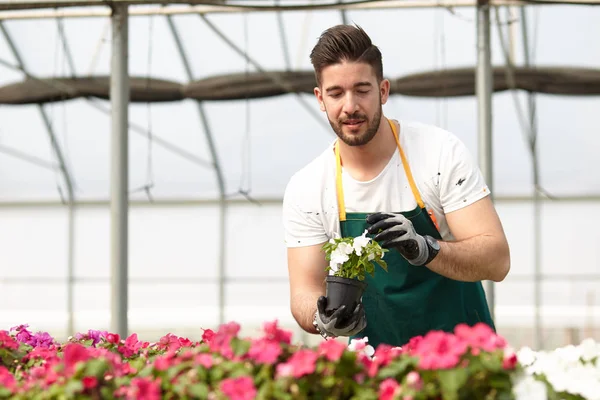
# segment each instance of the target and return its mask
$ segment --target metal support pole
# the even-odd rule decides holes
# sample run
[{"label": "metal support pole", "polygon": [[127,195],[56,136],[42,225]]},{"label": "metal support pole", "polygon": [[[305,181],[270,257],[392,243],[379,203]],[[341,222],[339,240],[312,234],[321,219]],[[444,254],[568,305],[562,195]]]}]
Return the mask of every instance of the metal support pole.
[{"label": "metal support pole", "polygon": [[112,6],[112,53],[110,97],[112,106],[111,162],[111,292],[111,331],[118,334],[122,337],[126,337],[128,333],[128,199],[128,114],[129,92],[128,55],[128,10],[127,5],[117,4]]},{"label": "metal support pole", "polygon": [[[487,0],[479,0],[477,7],[477,57],[476,80],[476,93],[478,104],[478,145],[479,165],[485,180],[493,197],[494,193],[493,187],[492,134],[492,77],[490,41],[490,7]],[[495,319],[495,299],[494,284],[491,280],[486,283],[487,298],[492,318]]]}]

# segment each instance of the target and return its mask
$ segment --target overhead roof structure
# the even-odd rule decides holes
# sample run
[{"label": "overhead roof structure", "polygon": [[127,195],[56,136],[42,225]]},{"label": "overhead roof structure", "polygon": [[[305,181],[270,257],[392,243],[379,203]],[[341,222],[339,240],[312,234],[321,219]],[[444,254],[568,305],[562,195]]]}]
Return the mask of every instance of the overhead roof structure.
[{"label": "overhead roof structure", "polygon": [[[313,1],[188,1],[184,2],[67,0],[0,0],[0,156],[3,178],[0,182],[0,199],[6,203],[63,202],[69,206],[84,201],[109,201],[117,216],[113,221],[113,252],[115,315],[126,308],[126,209],[129,201],[215,200],[223,204],[232,198],[280,198],[289,177],[334,138],[312,95],[315,80],[307,56],[320,31],[336,23],[358,23],[366,29],[384,54],[384,74],[391,79],[393,97],[386,106],[393,117],[434,121],[458,134],[480,159],[480,165],[497,196],[531,196],[533,186],[555,196],[600,196],[600,179],[595,171],[597,137],[591,137],[600,87],[600,56],[589,51],[585,40],[600,36],[597,7],[585,13],[571,7],[568,12],[581,18],[563,19],[564,5],[597,5],[600,0],[471,1],[467,0]],[[527,13],[504,13],[504,5],[542,7],[548,25],[526,28],[520,57],[507,46],[507,38],[517,22],[523,28]],[[527,112],[515,99],[515,89],[539,96]],[[572,46],[557,42],[569,35]],[[558,20],[564,26],[559,32],[552,28]],[[536,122],[526,121],[525,115],[537,115]],[[119,331],[127,324],[122,319],[114,330]],[[532,32],[538,35],[536,40],[526,37]],[[577,125],[585,114],[586,125]],[[531,168],[532,148],[536,167]],[[222,207],[221,224],[227,211]]]}]

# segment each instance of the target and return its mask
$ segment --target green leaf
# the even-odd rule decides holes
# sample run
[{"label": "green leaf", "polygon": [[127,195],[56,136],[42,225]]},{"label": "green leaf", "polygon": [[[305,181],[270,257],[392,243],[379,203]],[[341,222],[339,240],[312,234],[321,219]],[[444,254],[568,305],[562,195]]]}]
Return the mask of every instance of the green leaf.
[{"label": "green leaf", "polygon": [[209,391],[210,391],[208,386],[204,383],[197,383],[195,384],[189,385],[187,388],[187,392],[192,396],[197,397],[195,398],[205,399],[208,397]]},{"label": "green leaf", "polygon": [[326,388],[330,388],[334,386],[335,386],[337,379],[335,376],[329,375],[330,376],[325,376],[321,381],[321,385]]},{"label": "green leaf", "polygon": [[82,381],[78,380],[71,380],[69,381],[68,381],[64,388],[64,392],[67,396],[68,397],[72,397],[77,393],[82,391],[83,389],[83,385]]},{"label": "green leaf", "polygon": [[1,386],[0,387],[0,398],[9,398],[11,395],[11,393],[9,389],[5,387]]},{"label": "green leaf", "polygon": [[393,377],[398,378],[406,373],[408,368],[414,365],[414,360],[410,358],[403,358],[399,360],[392,362],[386,366],[380,369],[378,376],[379,378],[384,379],[389,377]]},{"label": "green leaf", "polygon": [[246,354],[250,348],[251,344],[250,342],[239,338],[233,338],[231,341],[231,347],[234,352],[234,354],[238,356],[242,356]]},{"label": "green leaf", "polygon": [[480,362],[484,368],[491,371],[498,372],[503,370],[502,365],[502,361],[499,357],[492,354],[486,353],[482,353],[478,358]]},{"label": "green leaf", "polygon": [[108,367],[105,361],[101,359],[94,359],[87,362],[85,366],[85,375],[88,376],[101,377],[107,369]]},{"label": "green leaf", "polygon": [[224,374],[224,373],[223,369],[216,367],[212,367],[214,368],[210,369],[209,374],[211,381],[216,382],[214,381],[219,381],[223,378]]},{"label": "green leaf", "polygon": [[439,370],[437,374],[439,378],[440,385],[444,400],[454,400],[458,399],[458,392],[461,387],[466,383],[469,375],[466,369],[462,368],[456,368],[458,369],[444,370]]},{"label": "green leaf", "polygon": [[377,400],[379,396],[377,392],[373,389],[369,388],[361,388],[359,387],[356,391],[354,395],[349,399],[352,400]]}]

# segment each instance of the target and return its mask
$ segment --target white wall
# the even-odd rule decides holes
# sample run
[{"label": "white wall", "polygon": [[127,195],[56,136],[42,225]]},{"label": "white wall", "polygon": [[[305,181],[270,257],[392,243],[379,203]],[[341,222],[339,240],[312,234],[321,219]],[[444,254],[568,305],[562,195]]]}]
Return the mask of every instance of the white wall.
[{"label": "white wall", "polygon": [[[201,327],[215,327],[217,323],[217,301],[218,209],[216,205],[187,206],[133,207],[130,212],[130,278],[129,295],[131,331],[176,332],[197,331]],[[28,208],[0,208],[0,330],[26,322],[33,328],[61,335],[66,325],[67,295],[67,211],[61,207]],[[260,206],[236,204],[230,207],[228,216],[226,269],[228,278],[226,318],[250,327],[275,318],[290,327],[294,326],[289,310],[286,261],[280,217],[280,205],[271,203]],[[600,234],[595,227],[593,216],[600,214],[600,203],[582,202],[545,203],[542,212],[542,268],[546,277],[565,276],[544,282],[542,289],[545,327],[585,326],[590,316],[600,321],[600,294],[597,289],[599,280],[590,280],[589,275],[600,275]],[[76,330],[108,328],[110,303],[109,224],[108,208],[87,206],[77,209],[75,228],[75,304]],[[497,206],[511,245],[512,269],[507,280],[496,286],[497,322],[500,329],[511,326],[532,327],[533,285],[533,239],[532,206],[526,203],[499,202]],[[590,300],[595,308],[587,307]]]}]

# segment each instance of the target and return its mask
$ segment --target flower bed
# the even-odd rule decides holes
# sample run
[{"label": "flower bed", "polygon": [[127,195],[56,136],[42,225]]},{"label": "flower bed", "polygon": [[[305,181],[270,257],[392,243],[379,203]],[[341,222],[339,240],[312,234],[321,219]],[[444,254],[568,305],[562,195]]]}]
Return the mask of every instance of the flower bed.
[{"label": "flower bed", "polygon": [[350,399],[356,400],[427,399],[598,399],[600,395],[599,345],[588,339],[580,347],[568,346],[551,353],[534,353],[527,348],[515,353],[500,336],[494,335],[486,325],[459,326],[453,334],[434,331],[413,340],[401,348],[382,345],[373,350],[366,341],[354,341],[350,346],[335,340],[324,341],[314,348],[293,344],[291,333],[280,329],[276,321],[265,323],[260,338],[239,337],[240,326],[233,322],[220,326],[217,331],[204,330],[198,341],[167,334],[155,343],[140,341],[135,333],[124,339],[113,333],[93,331],[77,335],[64,343],[58,343],[46,333],[33,334],[24,325],[0,332],[0,398],[23,399],[62,399],[77,398],[108,399],[171,399],[180,398],[249,400],[256,399]]}]

